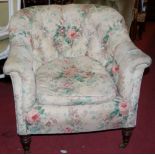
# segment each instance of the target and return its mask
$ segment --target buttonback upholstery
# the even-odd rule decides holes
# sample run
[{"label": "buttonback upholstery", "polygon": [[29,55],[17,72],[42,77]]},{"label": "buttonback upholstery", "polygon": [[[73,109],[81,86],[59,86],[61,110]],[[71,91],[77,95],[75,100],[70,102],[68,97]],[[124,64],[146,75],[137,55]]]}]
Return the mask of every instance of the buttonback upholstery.
[{"label": "buttonback upholstery", "polygon": [[136,124],[138,101],[142,77],[144,69],[150,65],[151,61],[150,57],[145,54],[133,44],[129,37],[128,32],[123,17],[115,10],[109,7],[105,6],[89,4],[71,4],[62,6],[57,5],[45,6],[38,6],[22,9],[12,17],[9,28],[10,32],[10,41],[11,47],[9,56],[4,67],[4,72],[10,75],[12,80],[15,103],[17,124],[17,131],[19,135],[36,134],[71,133],[78,132],[82,132],[103,130],[130,127],[134,127]]}]

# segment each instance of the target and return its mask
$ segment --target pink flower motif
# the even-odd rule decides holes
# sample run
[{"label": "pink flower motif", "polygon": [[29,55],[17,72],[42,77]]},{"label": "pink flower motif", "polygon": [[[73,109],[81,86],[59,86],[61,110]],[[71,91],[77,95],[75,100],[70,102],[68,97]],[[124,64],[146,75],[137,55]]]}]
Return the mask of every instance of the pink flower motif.
[{"label": "pink flower motif", "polygon": [[67,82],[65,82],[63,86],[66,88],[70,88],[71,87],[71,83]]},{"label": "pink flower motif", "polygon": [[65,133],[72,133],[73,131],[70,127],[66,127],[65,129]]},{"label": "pink flower motif", "polygon": [[26,121],[30,124],[32,124],[36,122],[40,121],[40,116],[37,110],[34,109],[29,112],[28,113],[26,117]]},{"label": "pink flower motif", "polygon": [[74,39],[78,37],[78,33],[74,30],[73,29],[69,30],[67,35],[69,39]]},{"label": "pink flower motif", "polygon": [[74,66],[72,66],[70,67],[66,69],[65,68],[64,75],[68,77],[73,77],[78,71],[78,69]]},{"label": "pink flower motif", "polygon": [[121,114],[123,115],[127,115],[128,113],[128,106],[127,102],[123,101],[125,102],[121,102],[119,105],[119,109]]},{"label": "pink flower motif", "polygon": [[114,73],[118,73],[119,71],[119,67],[120,66],[116,65],[112,67],[112,72]]},{"label": "pink flower motif", "polygon": [[64,33],[64,29],[59,30],[62,32],[60,33]]}]

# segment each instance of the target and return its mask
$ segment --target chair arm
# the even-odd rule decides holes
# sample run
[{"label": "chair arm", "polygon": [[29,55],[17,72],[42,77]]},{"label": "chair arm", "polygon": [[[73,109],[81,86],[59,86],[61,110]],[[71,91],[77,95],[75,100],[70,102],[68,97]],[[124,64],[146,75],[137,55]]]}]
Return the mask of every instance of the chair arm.
[{"label": "chair arm", "polygon": [[117,46],[114,52],[114,56],[117,62],[120,66],[122,70],[127,70],[133,73],[138,66],[144,64],[142,65],[146,65],[146,67],[145,68],[149,66],[151,63],[151,58],[135,46],[132,42],[133,41],[125,41],[127,42],[123,42]]},{"label": "chair arm", "polygon": [[14,96],[15,106],[16,115],[17,125],[17,133],[20,135],[26,135],[27,131],[26,124],[24,116],[24,111],[22,97],[23,97],[22,92],[22,80],[18,73],[16,72],[11,72],[10,74],[12,82]]},{"label": "chair arm", "polygon": [[[35,75],[33,71],[33,68],[31,60],[26,57],[27,56],[22,56],[16,55],[14,51],[11,51],[11,52],[7,60],[4,65],[4,67],[3,69],[5,74],[12,75],[12,73],[16,73],[20,78],[22,82],[21,84],[22,90],[22,99],[24,111],[26,111],[31,107],[35,100]],[[18,85],[18,81],[13,83],[14,85]]]},{"label": "chair arm", "polygon": [[[129,102],[133,102],[131,100],[132,93],[134,93],[133,91],[134,83],[137,79],[137,75],[140,79],[142,78],[142,74],[145,68],[149,66],[151,63],[151,58],[139,49],[130,41],[125,41],[127,42],[123,42],[117,46],[114,52],[114,57],[116,61],[119,66],[119,78],[117,84],[118,89],[120,94],[123,98]],[[132,103],[131,103],[132,105],[134,104]],[[139,84],[141,83],[140,81]],[[139,76],[140,74],[140,78]]]},{"label": "chair arm", "polygon": [[[12,72],[16,72],[20,74],[21,77],[23,74],[27,74],[29,72],[33,72],[32,58],[31,57],[28,53],[26,48],[21,46],[20,48],[20,46],[16,47],[12,47],[15,46],[17,45],[14,45],[10,47],[11,50],[6,62],[3,69],[6,75],[7,73],[8,75]],[[31,74],[28,75],[31,76]]]},{"label": "chair arm", "polygon": [[124,122],[124,127],[132,127],[136,126],[137,116],[138,101],[140,93],[140,90],[142,79],[143,74],[145,66],[146,65],[142,66],[144,65],[139,65],[136,69],[133,75],[132,82],[129,88],[131,91],[131,95],[129,99],[130,99],[129,102],[130,103],[129,108],[129,112],[128,117],[125,123]]},{"label": "chair arm", "polygon": [[[23,121],[24,114],[29,111],[29,110],[35,103],[35,75],[33,71],[33,67],[32,62],[28,55],[26,55],[27,53],[24,48],[16,48],[16,50],[11,50],[10,54],[5,64],[3,69],[5,74],[7,74],[11,76],[14,92],[15,101],[17,120],[19,125],[17,126],[20,133],[21,135],[21,131],[19,130],[23,129],[24,126],[21,124],[23,124],[22,120]],[[21,56],[19,53],[20,50]],[[18,120],[18,116],[19,114],[19,118]],[[24,55],[21,54],[25,53],[24,54]]]}]

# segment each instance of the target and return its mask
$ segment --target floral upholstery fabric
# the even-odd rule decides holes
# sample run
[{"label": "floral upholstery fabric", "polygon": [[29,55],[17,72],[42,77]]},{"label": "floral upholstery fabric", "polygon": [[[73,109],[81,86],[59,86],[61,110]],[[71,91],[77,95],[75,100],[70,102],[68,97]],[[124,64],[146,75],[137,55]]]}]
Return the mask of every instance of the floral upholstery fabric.
[{"label": "floral upholstery fabric", "polygon": [[122,127],[125,127],[124,124],[126,122],[129,110],[128,104],[120,100],[122,99],[117,98],[116,99],[108,102],[104,102],[101,104],[81,105],[61,106],[57,106],[43,105],[34,107],[28,114],[26,118],[27,122],[28,132],[30,134],[35,134],[39,133],[43,134],[56,133],[68,133],[92,131],[97,131],[109,129],[114,129]]},{"label": "floral upholstery fabric", "polygon": [[81,57],[75,58],[77,57],[73,58],[56,59],[46,64],[39,68],[36,74],[36,86],[38,102],[41,104],[65,105],[94,104],[102,103],[111,100],[115,98],[117,93],[115,84],[113,80],[104,67],[100,65],[101,64],[93,60],[88,57]]},{"label": "floral upholstery fabric", "polygon": [[104,6],[89,4],[71,4],[62,6],[57,5],[45,6],[38,6],[22,9],[12,17],[9,27],[10,33],[10,40],[11,48],[9,56],[5,64],[4,69],[5,73],[11,75],[14,93],[17,122],[17,131],[19,135],[36,134],[81,132],[102,130],[127,127],[134,127],[136,124],[138,101],[142,76],[144,69],[150,65],[151,61],[150,57],[148,56],[135,46],[130,39],[128,33],[123,17],[114,9]]}]

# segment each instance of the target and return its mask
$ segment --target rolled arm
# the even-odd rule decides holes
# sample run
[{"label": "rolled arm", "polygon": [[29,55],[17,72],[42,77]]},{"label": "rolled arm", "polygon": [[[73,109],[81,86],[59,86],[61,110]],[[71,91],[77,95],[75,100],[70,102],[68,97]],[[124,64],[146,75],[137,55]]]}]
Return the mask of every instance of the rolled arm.
[{"label": "rolled arm", "polygon": [[136,69],[137,69],[141,66],[144,66],[145,69],[146,67],[150,66],[151,62],[151,58],[146,54],[136,47],[132,42],[133,41],[125,41],[127,42],[123,42],[119,44],[116,48],[114,52],[114,57],[117,62],[120,66],[120,69],[123,71],[127,71],[133,73],[134,73]]},{"label": "rolled arm", "polygon": [[14,97],[15,101],[16,112],[17,122],[17,126],[18,134],[22,135],[26,135],[27,133],[25,118],[25,113],[29,111],[31,107],[35,104],[35,91],[36,93],[35,86],[35,75],[33,69],[33,55],[32,51],[31,32],[31,26],[29,18],[27,16],[23,16],[23,11],[19,11],[13,16],[12,17],[9,23],[9,32],[10,48],[10,52],[7,60],[5,64],[3,69],[5,74],[10,75],[12,80]]},{"label": "rolled arm", "polygon": [[[142,74],[145,68],[149,66],[151,63],[151,58],[135,46],[129,37],[129,35],[128,31],[126,27],[125,21],[121,15],[116,12],[115,13],[115,18],[113,18],[114,25],[112,28],[109,39],[108,43],[110,52],[116,62],[119,66],[118,78],[116,84],[117,82],[117,87],[120,95],[126,100],[132,104],[131,97],[134,92],[133,93],[134,81],[136,80],[137,76],[140,78],[139,76],[143,77],[142,76]],[[140,81],[139,84],[141,83]]]},{"label": "rolled arm", "polygon": [[123,98],[125,100],[129,103],[129,107],[130,107],[128,119],[126,122],[124,127],[132,127],[136,125],[136,122],[138,102],[143,73],[145,68],[149,66],[151,63],[151,58],[139,49],[130,41],[125,41],[127,42],[123,42],[117,46],[114,52],[114,57],[116,61],[119,66],[119,70],[118,75],[119,73],[119,78],[117,84],[117,86],[119,93]]},{"label": "rolled arm", "polygon": [[122,16],[119,14],[115,12],[115,15],[113,19],[114,25],[111,30],[111,31],[108,43],[108,47],[113,60],[114,60],[114,71],[112,66],[112,75],[116,84],[118,92],[118,93],[123,99],[125,101],[128,103],[129,111],[127,118],[124,121],[123,126],[126,127],[133,127],[136,125],[137,115],[138,102],[143,73],[145,68],[149,66],[151,63],[151,58],[135,46],[129,37],[129,34],[124,20]]},{"label": "rolled arm", "polygon": [[11,49],[10,54],[5,64],[3,69],[5,74],[10,75],[12,80],[14,97],[15,101],[16,112],[17,120],[18,123],[17,124],[18,133],[21,134],[26,134],[26,129],[24,126],[24,114],[34,105],[35,101],[35,77],[34,75],[32,61],[29,55],[27,54],[28,52],[25,48],[16,46],[14,47],[11,46]]},{"label": "rolled arm", "polygon": [[[24,48],[18,47],[15,48],[12,48],[11,52],[10,50],[10,54],[5,64],[3,69],[5,74],[7,74],[11,76],[11,79],[12,81],[15,104],[16,111],[17,127],[18,134],[22,135],[27,134],[26,127],[25,119],[24,117],[26,112],[29,111],[30,107],[32,107],[35,101],[35,82],[34,73],[32,67],[32,63],[28,57],[24,56],[23,58],[22,55],[22,53],[26,52]],[[19,55],[19,51],[21,54],[21,55]]]}]

